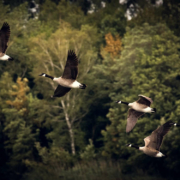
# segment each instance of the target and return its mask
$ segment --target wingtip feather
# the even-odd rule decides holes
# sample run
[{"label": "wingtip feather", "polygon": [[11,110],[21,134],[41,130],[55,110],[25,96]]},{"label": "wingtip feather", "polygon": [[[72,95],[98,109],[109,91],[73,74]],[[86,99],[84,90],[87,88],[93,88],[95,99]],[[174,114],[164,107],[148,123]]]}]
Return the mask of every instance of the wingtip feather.
[{"label": "wingtip feather", "polygon": [[2,27],[8,27],[10,30],[10,27],[8,23],[6,22],[4,22]]}]

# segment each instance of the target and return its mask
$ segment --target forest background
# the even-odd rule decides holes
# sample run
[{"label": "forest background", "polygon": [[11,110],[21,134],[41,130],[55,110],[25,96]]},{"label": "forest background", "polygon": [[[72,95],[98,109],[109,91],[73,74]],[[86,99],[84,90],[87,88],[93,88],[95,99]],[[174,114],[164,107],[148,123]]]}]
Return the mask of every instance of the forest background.
[{"label": "forest background", "polygon": [[[7,54],[15,59],[11,62],[0,62],[0,180],[43,180],[50,179],[57,180],[61,179],[66,180],[90,180],[163,179],[177,179],[180,175],[180,130],[174,126],[166,136],[160,150],[168,157],[159,159],[146,156],[135,149],[127,148],[126,144],[131,143],[143,146],[145,137],[160,125],[169,120],[180,123],[180,32],[180,0],[163,0],[159,5],[157,0],[128,0],[120,4],[118,0],[66,0],[40,0],[35,2],[39,4],[39,13],[35,16],[28,10],[31,2],[23,0],[5,0],[0,2],[0,27],[6,20],[12,29]],[[85,90],[73,89],[65,97],[50,99],[57,85],[49,79],[37,76],[43,72],[57,77],[62,74],[69,49],[74,50],[79,59],[79,71],[78,80],[88,85]],[[115,101],[120,100],[131,102],[137,100],[139,93],[154,99],[152,107],[156,107],[157,112],[153,114],[147,114],[140,118],[132,132],[126,135],[125,131],[128,107],[124,105],[118,105]],[[131,19],[127,20],[125,16],[127,10]]]}]

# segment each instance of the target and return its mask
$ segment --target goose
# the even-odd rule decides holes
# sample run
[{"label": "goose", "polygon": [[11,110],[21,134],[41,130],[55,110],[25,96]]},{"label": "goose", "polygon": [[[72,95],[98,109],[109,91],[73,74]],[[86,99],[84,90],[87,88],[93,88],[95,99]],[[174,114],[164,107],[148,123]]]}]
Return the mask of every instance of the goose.
[{"label": "goose", "polygon": [[159,127],[151,133],[152,134],[148,136],[144,139],[145,145],[144,147],[139,147],[135,145],[129,144],[126,145],[126,146],[135,148],[152,157],[161,157],[165,156],[161,151],[160,153],[160,149],[163,139],[163,137],[167,134],[172,125],[179,127],[180,125],[179,125],[175,123],[174,124],[171,120],[167,122],[166,123]]},{"label": "goose", "polygon": [[57,97],[61,97],[63,96],[71,90],[71,88],[76,88],[85,89],[86,87],[86,85],[84,84],[82,84],[77,81],[76,80],[78,72],[78,60],[76,54],[71,50],[69,50],[68,53],[67,59],[64,71],[62,76],[60,77],[53,77],[44,73],[43,73],[38,76],[43,76],[49,78],[58,83],[58,85],[55,91],[53,96],[51,96],[52,98]]},{"label": "goose", "polygon": [[7,47],[8,47],[7,44],[9,40],[10,34],[10,27],[7,22],[4,22],[2,27],[0,31],[0,60],[7,61],[13,60],[13,58],[5,54]]},{"label": "goose", "polygon": [[127,120],[126,133],[130,132],[134,127],[136,123],[138,118],[140,117],[145,113],[149,113],[156,112],[156,108],[150,108],[150,106],[153,102],[152,99],[143,95],[139,95],[138,94],[139,98],[137,101],[130,103],[122,101],[116,101],[116,103],[121,104],[121,103],[124,104],[128,105],[130,107],[128,111],[128,116]]}]

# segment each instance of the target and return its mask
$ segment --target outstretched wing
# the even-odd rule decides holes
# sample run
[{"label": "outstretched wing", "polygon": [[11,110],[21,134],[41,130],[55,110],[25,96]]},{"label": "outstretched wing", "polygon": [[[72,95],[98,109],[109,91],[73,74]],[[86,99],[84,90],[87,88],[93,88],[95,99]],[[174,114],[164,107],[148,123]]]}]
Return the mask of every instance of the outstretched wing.
[{"label": "outstretched wing", "polygon": [[62,97],[63,96],[71,90],[71,88],[64,87],[60,85],[58,85],[54,93],[53,97]]},{"label": "outstretched wing", "polygon": [[139,112],[134,110],[135,109],[129,108],[127,122],[126,131],[127,133],[131,131],[134,127],[136,123],[138,118],[144,114],[143,112]]},{"label": "outstretched wing", "polygon": [[8,46],[7,47],[8,40],[9,42],[10,32],[10,27],[7,22],[4,22],[4,23],[0,31],[0,56],[2,56],[5,52]]},{"label": "outstretched wing", "polygon": [[150,140],[151,134],[149,137],[148,135],[145,139],[144,137],[145,146],[148,146],[150,142]]},{"label": "outstretched wing", "polygon": [[153,103],[152,99],[148,97],[141,95],[137,95],[141,98],[138,99],[137,103],[142,104],[149,106]]},{"label": "outstretched wing", "polygon": [[171,121],[169,121],[167,122],[152,132],[150,136],[149,136],[144,139],[145,143],[146,148],[147,147],[151,147],[149,148],[155,149],[159,151],[160,151],[160,149],[162,142],[163,138],[168,132],[171,126],[172,126],[175,124]]},{"label": "outstretched wing", "polygon": [[75,53],[75,51],[74,53],[71,49],[69,52],[68,50],[68,55],[66,65],[63,73],[62,78],[69,79],[73,79],[75,80],[77,76],[78,72],[78,59]]}]

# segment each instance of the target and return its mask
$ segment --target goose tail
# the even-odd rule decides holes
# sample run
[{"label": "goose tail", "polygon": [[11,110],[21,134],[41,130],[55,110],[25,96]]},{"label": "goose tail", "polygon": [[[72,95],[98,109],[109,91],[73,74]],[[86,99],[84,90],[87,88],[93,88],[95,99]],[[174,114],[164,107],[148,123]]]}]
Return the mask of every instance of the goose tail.
[{"label": "goose tail", "polygon": [[85,89],[87,86],[88,85],[82,84],[80,85],[80,89]]},{"label": "goose tail", "polygon": [[156,112],[156,108],[152,108],[152,112]]}]

